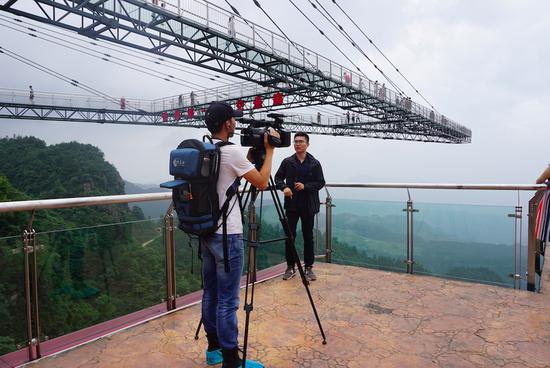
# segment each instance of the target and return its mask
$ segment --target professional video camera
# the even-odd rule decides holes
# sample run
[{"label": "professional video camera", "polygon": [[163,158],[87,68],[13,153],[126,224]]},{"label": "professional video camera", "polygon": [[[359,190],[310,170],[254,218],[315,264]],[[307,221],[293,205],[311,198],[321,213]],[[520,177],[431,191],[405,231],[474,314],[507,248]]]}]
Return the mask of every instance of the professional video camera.
[{"label": "professional video camera", "polygon": [[264,146],[264,133],[270,128],[274,129],[280,134],[280,139],[269,135],[268,138],[269,144],[275,147],[289,147],[291,142],[291,133],[283,129],[282,124],[284,123],[283,119],[286,115],[275,113],[271,113],[266,116],[274,120],[259,120],[243,118],[239,119],[240,122],[249,126],[241,130],[241,146],[253,147],[257,149],[263,150]]}]

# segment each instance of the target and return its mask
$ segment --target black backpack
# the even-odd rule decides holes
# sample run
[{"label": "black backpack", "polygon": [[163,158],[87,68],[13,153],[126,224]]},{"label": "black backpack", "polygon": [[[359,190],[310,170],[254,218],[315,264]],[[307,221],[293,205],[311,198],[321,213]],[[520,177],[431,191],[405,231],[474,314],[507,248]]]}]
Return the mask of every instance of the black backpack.
[{"label": "black backpack", "polygon": [[228,209],[233,196],[237,195],[240,204],[240,196],[238,196],[239,178],[229,187],[226,193],[227,199],[220,207],[220,199],[218,198],[217,185],[219,174],[221,153],[220,148],[225,145],[233,144],[229,142],[219,142],[215,144],[194,139],[189,139],[181,142],[177,148],[170,153],[170,174],[174,176],[174,180],[162,183],[160,187],[172,189],[172,195],[174,206],[178,216],[178,228],[190,235],[195,235],[200,237],[213,234],[219,228],[218,223],[222,217],[224,264],[227,273],[229,269],[226,226],[227,216],[232,209]]}]

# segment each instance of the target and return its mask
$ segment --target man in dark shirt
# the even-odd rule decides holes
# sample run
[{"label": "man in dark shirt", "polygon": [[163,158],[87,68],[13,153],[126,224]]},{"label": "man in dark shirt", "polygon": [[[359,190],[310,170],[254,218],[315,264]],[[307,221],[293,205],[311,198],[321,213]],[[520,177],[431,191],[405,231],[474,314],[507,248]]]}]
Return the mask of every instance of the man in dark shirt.
[{"label": "man in dark shirt", "polygon": [[[296,238],[296,228],[299,219],[301,222],[304,244],[304,259],[306,270],[306,276],[309,281],[317,280],[312,269],[314,261],[313,227],[315,214],[319,212],[320,205],[319,190],[323,188],[325,182],[321,165],[307,150],[309,146],[309,136],[305,133],[296,133],[294,139],[295,154],[284,159],[276,174],[275,179],[277,188],[283,191],[285,197],[284,204],[285,210],[293,237]],[[292,244],[287,240],[285,251],[287,269],[283,277],[284,281],[291,278],[295,275],[295,260],[291,251]]]}]

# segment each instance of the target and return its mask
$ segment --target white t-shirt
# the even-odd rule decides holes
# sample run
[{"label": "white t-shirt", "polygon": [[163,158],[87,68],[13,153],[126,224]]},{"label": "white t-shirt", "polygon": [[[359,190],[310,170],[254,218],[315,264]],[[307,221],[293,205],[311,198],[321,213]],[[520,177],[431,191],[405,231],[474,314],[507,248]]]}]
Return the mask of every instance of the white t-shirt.
[{"label": "white t-shirt", "polygon": [[[241,177],[255,167],[246,157],[240,146],[234,145],[225,145],[220,148],[221,152],[221,156],[219,176],[217,186],[218,197],[220,202],[220,208],[226,200],[226,191],[233,183],[237,177]],[[241,212],[236,194],[231,200],[228,209],[227,230],[227,234],[243,234],[241,218]],[[222,217],[218,224],[220,226],[216,233],[223,234]],[[214,140],[215,144],[218,140]]]}]

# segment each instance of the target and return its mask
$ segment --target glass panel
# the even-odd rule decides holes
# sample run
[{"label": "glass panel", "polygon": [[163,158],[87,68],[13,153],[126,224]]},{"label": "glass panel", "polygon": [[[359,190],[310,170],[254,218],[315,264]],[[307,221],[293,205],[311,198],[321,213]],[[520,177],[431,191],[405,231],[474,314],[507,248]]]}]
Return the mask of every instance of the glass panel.
[{"label": "glass panel", "polygon": [[175,234],[175,255],[176,259],[175,263],[176,275],[176,296],[182,296],[201,289],[201,261],[198,257],[198,241],[195,236],[192,239],[185,233],[177,228],[178,219],[175,216],[174,221],[176,227]]},{"label": "glass panel", "polygon": [[[370,267],[398,271],[405,271],[407,266],[403,263],[406,257],[406,215],[403,211],[406,205],[402,202],[344,199],[333,198],[333,234],[332,245],[333,249],[332,258],[333,263],[345,264]],[[321,206],[320,228],[325,232],[325,206]]]},{"label": "glass panel", "polygon": [[[262,270],[282,263],[286,263],[285,256],[285,234],[281,223],[278,216],[273,202],[270,200],[264,203],[261,212],[258,206],[257,211],[258,215],[261,215],[261,222],[260,241],[272,241],[260,245],[257,255],[257,269]],[[300,258],[303,263],[303,240],[299,232],[295,244]],[[245,261],[246,263],[248,250],[245,243]],[[270,193],[264,193],[265,196],[271,198]],[[283,240],[273,241],[277,239]]]},{"label": "glass panel", "polygon": [[421,273],[513,287],[513,280],[508,276],[514,273],[514,219],[507,215],[514,213],[514,207],[452,204],[414,203],[414,207],[420,211],[414,214],[414,247],[415,273]]},{"label": "glass panel", "polygon": [[24,286],[24,265],[22,248],[23,244],[20,236],[12,236],[8,237],[0,238],[0,356],[16,350],[25,346],[27,338],[26,331],[26,308]]},{"label": "glass panel", "polygon": [[[263,205],[262,222],[262,229],[261,240],[283,239],[285,236],[282,225],[274,205],[271,201]],[[260,252],[258,256],[258,269],[268,268],[286,262],[285,255],[285,240],[281,240],[261,245]],[[323,212],[319,218],[319,230],[314,226],[314,247],[315,255],[325,255],[324,221],[325,217]],[[300,221],[297,226],[297,236],[295,243],[299,256],[302,262],[304,261],[303,240]],[[324,259],[316,258],[315,262],[324,261]],[[282,196],[278,193],[282,201]]]},{"label": "glass panel", "polygon": [[130,222],[93,226],[75,229],[44,232],[37,234],[37,244],[40,249],[38,255],[40,308],[42,337],[53,338],[161,303],[161,299],[165,297],[165,264],[164,247],[162,239],[162,226],[158,220],[141,220]]}]

